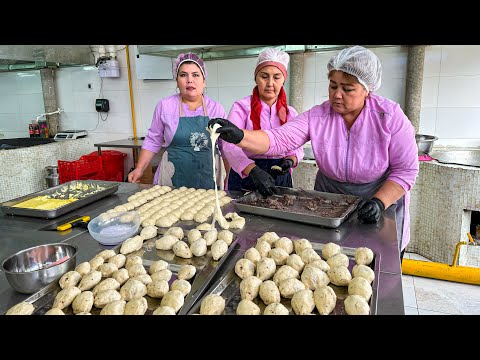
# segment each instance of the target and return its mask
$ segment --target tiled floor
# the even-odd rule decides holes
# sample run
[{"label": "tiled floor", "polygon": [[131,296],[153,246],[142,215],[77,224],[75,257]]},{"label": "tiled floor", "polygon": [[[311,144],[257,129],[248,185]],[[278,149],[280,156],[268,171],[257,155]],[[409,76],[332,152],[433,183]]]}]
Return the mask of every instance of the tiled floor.
[{"label": "tiled floor", "polygon": [[[445,281],[436,279],[406,275],[402,275],[403,292],[405,313],[407,315],[480,315],[480,285],[475,285],[457,282]],[[428,261],[429,260],[417,254],[411,253],[405,253],[404,258],[408,259]]]}]

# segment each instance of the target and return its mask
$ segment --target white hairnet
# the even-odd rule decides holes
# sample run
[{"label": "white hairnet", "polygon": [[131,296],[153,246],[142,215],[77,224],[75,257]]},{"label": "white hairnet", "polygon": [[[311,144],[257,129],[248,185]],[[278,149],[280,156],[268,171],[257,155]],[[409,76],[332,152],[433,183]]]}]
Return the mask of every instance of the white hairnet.
[{"label": "white hairnet", "polygon": [[287,77],[287,71],[289,60],[289,54],[283,51],[279,50],[275,48],[267,48],[261,52],[258,56],[254,74],[256,75],[261,68],[265,66],[272,65],[278,67],[282,72],[285,78]]},{"label": "white hairnet", "polygon": [[327,65],[328,72],[335,70],[342,71],[357,77],[358,80],[370,93],[380,88],[382,71],[381,64],[377,56],[372,51],[361,46],[353,46],[342,50],[335,56],[330,59]]}]

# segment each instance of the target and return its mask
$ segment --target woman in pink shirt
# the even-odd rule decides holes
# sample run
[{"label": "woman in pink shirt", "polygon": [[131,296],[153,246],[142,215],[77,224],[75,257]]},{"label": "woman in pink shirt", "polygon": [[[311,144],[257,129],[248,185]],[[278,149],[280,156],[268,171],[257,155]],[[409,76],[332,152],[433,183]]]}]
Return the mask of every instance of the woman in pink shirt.
[{"label": "woman in pink shirt", "polygon": [[330,59],[327,66],[329,82],[329,100],[306,111],[279,128],[261,131],[241,130],[226,119],[211,119],[209,126],[217,123],[223,126],[217,130],[223,140],[234,144],[253,153],[271,155],[293,150],[311,140],[312,148],[318,168],[315,184],[315,190],[334,193],[342,193],[360,196],[365,200],[358,211],[358,219],[366,223],[378,222],[384,210],[392,204],[396,204],[397,236],[402,259],[404,250],[410,239],[409,209],[410,191],[415,182],[419,169],[414,128],[398,104],[384,97],[374,94],[381,84],[381,64],[373,52],[359,45],[344,49]]},{"label": "woman in pink shirt", "polygon": [[[228,119],[239,128],[251,130],[264,130],[276,128],[284,125],[291,119],[298,115],[295,109],[287,104],[284,86],[287,76],[287,70],[289,59],[288,53],[272,48],[267,48],[259,54],[254,72],[255,86],[252,94],[235,102],[229,112]],[[257,155],[232,144],[222,142],[223,149],[222,154],[227,158],[231,168],[227,180],[225,188],[229,190],[257,190],[264,196],[272,195],[276,186],[289,187],[293,186],[291,171],[303,158],[303,148],[301,147],[271,156],[265,155]]]},{"label": "woman in pink shirt", "polygon": [[[161,99],[155,109],[151,125],[145,138],[139,158],[135,168],[128,176],[128,182],[139,182],[144,172],[156,153],[165,147],[168,154],[168,166],[163,167],[170,174],[162,174],[164,178],[171,179],[171,184],[176,188],[181,186],[210,189],[214,187],[213,168],[210,136],[206,129],[209,119],[217,117],[226,117],[226,113],[222,105],[203,94],[206,84],[207,74],[204,63],[195,53],[185,53],[178,56],[174,64],[174,72],[179,93]],[[159,166],[154,177],[153,184],[158,184],[161,166]],[[228,164],[224,159],[225,169],[229,168]]]}]

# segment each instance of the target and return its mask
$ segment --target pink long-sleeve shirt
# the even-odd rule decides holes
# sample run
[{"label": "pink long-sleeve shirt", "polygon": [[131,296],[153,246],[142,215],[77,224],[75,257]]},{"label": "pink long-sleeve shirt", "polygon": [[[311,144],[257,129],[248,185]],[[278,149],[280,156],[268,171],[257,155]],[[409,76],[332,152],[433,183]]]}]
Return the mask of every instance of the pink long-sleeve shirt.
[{"label": "pink long-sleeve shirt", "polygon": [[[223,154],[226,157],[234,171],[239,174],[241,178],[245,178],[243,171],[246,167],[255,161],[251,159],[277,159],[292,155],[297,157],[297,164],[303,159],[304,153],[302,145],[294,147],[288,150],[276,152],[275,155],[257,155],[244,150],[233,144],[222,141]],[[237,101],[233,104],[228,116],[228,119],[238,127],[244,129],[253,130],[253,124],[250,118],[251,108],[251,95]],[[260,119],[260,125],[262,130],[272,129],[282,127],[280,120],[277,114],[276,102],[271,107],[261,100],[262,109]],[[296,116],[298,115],[297,111],[292,107],[288,105],[289,111],[287,119],[287,123]]]},{"label": "pink long-sleeve shirt", "polygon": [[[172,141],[177,129],[179,122],[179,116],[180,95],[176,94],[161,99],[156,106],[154,112],[152,121],[144,140],[142,148],[151,151],[155,153],[159,152],[162,146],[168,147]],[[222,105],[204,94],[204,100],[207,111],[207,115],[211,118],[217,118],[215,117],[226,118],[226,113]],[[189,110],[188,105],[182,102],[184,117],[191,117],[200,115],[204,115],[203,105],[194,110]]]},{"label": "pink long-sleeve shirt", "polygon": [[319,171],[328,177],[339,182],[358,184],[368,183],[378,179],[389,169],[388,179],[402,186],[406,193],[405,200],[405,218],[403,231],[402,250],[408,243],[410,238],[409,231],[409,193],[415,182],[419,169],[415,132],[414,128],[398,104],[384,97],[371,93],[366,100],[366,105],[349,131],[341,115],[332,109],[328,100],[323,103],[312,108],[288,122],[284,126],[266,131],[270,141],[270,147],[266,154],[271,155],[287,152],[311,140],[312,148]]}]

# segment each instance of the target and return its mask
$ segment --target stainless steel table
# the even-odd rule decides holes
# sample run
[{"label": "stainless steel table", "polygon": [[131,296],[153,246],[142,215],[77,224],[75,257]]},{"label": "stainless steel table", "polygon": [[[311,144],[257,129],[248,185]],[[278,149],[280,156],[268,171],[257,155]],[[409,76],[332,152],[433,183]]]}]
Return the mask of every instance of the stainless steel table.
[{"label": "stainless steel table", "polygon": [[[377,314],[381,315],[392,314],[404,314],[404,309],[399,252],[397,244],[395,224],[395,207],[389,207],[378,224],[361,224],[356,220],[356,211],[342,224],[336,229],[332,229],[260,216],[241,213],[246,219],[245,227],[241,231],[235,230],[239,238],[240,249],[233,251],[230,257],[226,260],[216,278],[221,276],[234,266],[235,261],[243,252],[254,244],[259,236],[268,231],[274,231],[280,236],[297,238],[303,237],[315,242],[327,243],[331,241],[346,247],[354,247],[367,246],[380,256],[380,266],[377,305]],[[64,242],[74,244],[78,246],[77,264],[89,260],[95,255],[108,247],[101,245],[91,237],[87,230],[80,228],[74,228],[66,232],[46,231],[40,229],[54,222],[60,221],[74,215],[70,213],[54,220],[46,220],[17,216],[0,215],[0,262],[13,253],[26,248],[42,244],[57,242]],[[121,183],[117,192],[103,199],[74,211],[75,214],[87,215],[93,218],[117,205],[124,203],[130,195],[141,190],[153,186],[145,184]],[[0,270],[0,314],[4,314],[10,307],[26,299],[29,295],[17,293],[10,286],[4,275]],[[231,202],[223,208],[224,213],[236,210]],[[238,191],[230,194],[233,198],[242,195]],[[180,221],[176,226],[183,226]]]}]

